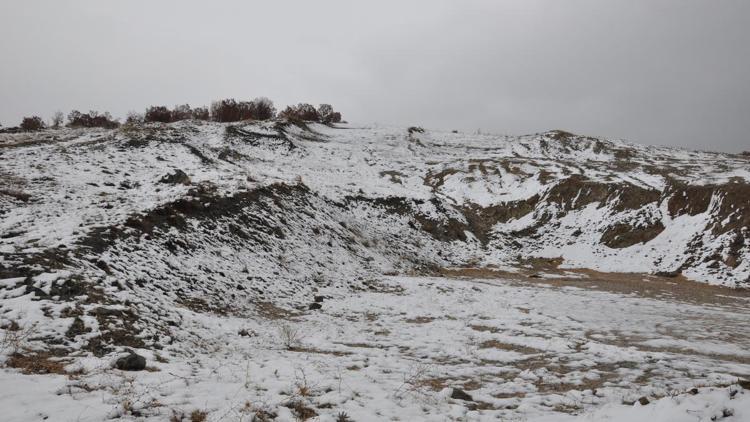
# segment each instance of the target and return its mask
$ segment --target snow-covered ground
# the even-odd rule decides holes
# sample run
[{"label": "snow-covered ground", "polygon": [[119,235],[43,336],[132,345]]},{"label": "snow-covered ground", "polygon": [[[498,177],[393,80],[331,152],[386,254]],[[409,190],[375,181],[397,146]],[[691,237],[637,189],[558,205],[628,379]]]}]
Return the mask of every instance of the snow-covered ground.
[{"label": "snow-covered ground", "polygon": [[[555,131],[520,137],[417,131],[389,127],[292,125],[281,122],[183,122],[100,130],[60,129],[34,133],[0,134],[0,364],[0,420],[201,420],[222,421],[270,419],[366,420],[749,420],[750,394],[738,384],[750,376],[750,336],[747,292],[714,286],[746,287],[750,281],[750,159],[741,156],[636,145]],[[129,347],[147,358],[147,371],[123,372],[111,366]]]},{"label": "snow-covered ground", "polygon": [[[481,265],[505,265],[520,256],[563,257],[567,266],[631,272],[681,272],[693,280],[733,286],[749,282],[750,273],[750,249],[747,223],[750,215],[750,159],[741,156],[639,145],[554,132],[518,137],[437,132],[409,133],[403,128],[311,125],[309,129],[260,122],[235,125],[200,122],[179,122],[171,125],[124,128],[112,131],[64,129],[33,134],[0,134],[0,232],[0,252],[5,257],[18,253],[35,253],[79,241],[96,228],[119,226],[128,218],[185,197],[191,186],[158,183],[161,178],[177,168],[189,175],[192,185],[209,184],[224,196],[275,183],[302,183],[320,196],[341,203],[355,198],[402,198],[413,203],[424,216],[437,220],[454,219],[470,237],[487,238],[488,247],[471,252]],[[642,238],[622,242],[602,240],[609,233],[617,233],[617,225],[643,228]],[[26,201],[15,200],[14,194],[29,195]],[[467,209],[478,216],[479,228]],[[472,249],[460,244],[453,251]],[[505,208],[519,212],[503,213]]]},{"label": "snow-covered ground", "polygon": [[[0,404],[5,420],[97,421],[117,417],[127,420],[164,420],[174,414],[206,412],[208,421],[252,420],[254,414],[276,415],[278,421],[292,421],[304,411],[322,421],[332,421],[343,412],[355,421],[403,420],[513,420],[546,421],[605,420],[704,421],[713,420],[742,421],[750,419],[750,392],[736,385],[737,379],[750,377],[750,338],[748,296],[732,294],[695,295],[696,301],[612,291],[603,279],[599,289],[507,279],[387,277],[367,290],[348,294],[322,292],[322,309],[291,314],[281,313],[250,318],[223,317],[181,309],[183,334],[162,350],[136,350],[148,358],[149,371],[127,372],[111,369],[111,358],[71,358],[70,375],[20,375],[15,369],[0,372]],[[455,387],[471,396],[465,400],[451,398]]]}]

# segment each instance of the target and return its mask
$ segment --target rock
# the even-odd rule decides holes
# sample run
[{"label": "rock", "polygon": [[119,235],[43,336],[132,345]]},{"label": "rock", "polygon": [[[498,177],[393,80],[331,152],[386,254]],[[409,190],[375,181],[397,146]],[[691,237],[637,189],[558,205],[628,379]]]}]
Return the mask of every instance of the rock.
[{"label": "rock", "polygon": [[145,369],[146,365],[146,358],[131,351],[128,351],[128,354],[117,359],[116,364],[116,368],[121,370],[130,371],[139,371]]},{"label": "rock", "polygon": [[697,395],[699,392],[700,391],[696,388],[693,388],[688,392],[692,395]]},{"label": "rock", "polygon": [[240,329],[238,332],[239,335],[245,337],[254,337],[257,335],[254,331],[246,329],[242,328],[244,329]]},{"label": "rock", "polygon": [[454,399],[468,401],[473,401],[473,399],[471,395],[462,390],[457,388],[453,388],[452,391],[450,398]]},{"label": "rock", "polygon": [[744,389],[749,390],[750,390],[750,380],[744,380],[740,379],[739,381],[738,379],[738,385]]},{"label": "rock", "polygon": [[676,269],[678,270],[668,271],[658,271],[654,272],[654,275],[660,277],[673,278],[679,276],[681,273],[681,269]]},{"label": "rock", "polygon": [[325,296],[315,296],[314,299],[315,303],[321,303],[325,300]]},{"label": "rock", "polygon": [[82,319],[78,316],[76,316],[73,322],[65,333],[67,337],[72,339],[79,335],[85,334],[86,333],[91,332],[91,328],[87,328],[84,323]]},{"label": "rock", "polygon": [[316,303],[311,303],[308,308],[310,310],[315,310],[323,308],[321,303],[315,302]]},{"label": "rock", "polygon": [[190,185],[191,181],[189,177],[180,169],[176,169],[174,173],[166,175],[160,179],[159,183],[172,184],[177,184]]},{"label": "rock", "polygon": [[649,404],[650,403],[649,399],[644,396],[643,396],[638,399],[638,403],[639,403],[644,406]]}]

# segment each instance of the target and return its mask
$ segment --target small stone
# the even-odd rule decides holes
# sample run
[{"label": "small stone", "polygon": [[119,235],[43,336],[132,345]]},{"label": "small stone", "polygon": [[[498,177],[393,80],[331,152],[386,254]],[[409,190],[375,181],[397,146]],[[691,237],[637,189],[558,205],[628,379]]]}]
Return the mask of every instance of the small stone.
[{"label": "small stone", "polygon": [[473,399],[471,395],[462,390],[457,388],[452,388],[451,398],[454,399],[468,401],[473,401]]},{"label": "small stone", "polygon": [[176,169],[174,173],[166,175],[160,179],[160,183],[171,184],[177,184],[190,185],[191,183],[190,177],[180,169]]},{"label": "small stone", "polygon": [[693,395],[697,395],[699,392],[700,391],[696,388],[691,388],[693,389],[689,390],[689,393]]},{"label": "small stone", "polygon": [[128,355],[118,358],[116,362],[116,368],[121,370],[130,371],[137,371],[144,370],[146,366],[146,358],[131,351],[129,351]]},{"label": "small stone", "polygon": [[644,396],[643,396],[638,399],[638,401],[639,403],[644,406],[649,404],[650,403],[649,399]]},{"label": "small stone", "polygon": [[310,310],[314,310],[321,309],[323,304],[315,302],[317,303],[311,303],[308,308]]}]

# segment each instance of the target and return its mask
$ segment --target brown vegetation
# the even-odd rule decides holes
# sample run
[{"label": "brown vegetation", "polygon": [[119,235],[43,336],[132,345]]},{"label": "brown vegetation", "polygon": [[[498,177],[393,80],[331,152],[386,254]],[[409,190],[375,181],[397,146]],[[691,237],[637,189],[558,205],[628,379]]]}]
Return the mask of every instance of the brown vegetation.
[{"label": "brown vegetation", "polygon": [[97,127],[110,129],[117,128],[119,124],[108,112],[100,113],[96,111],[91,111],[88,113],[82,113],[76,110],[72,110],[68,116],[68,127],[79,128],[86,128]]},{"label": "brown vegetation", "polygon": [[[143,117],[143,122],[151,122],[170,123],[180,121],[193,119],[198,120],[209,120],[209,112],[207,108],[203,107],[198,107],[193,110],[189,104],[176,105],[172,110],[165,106],[152,106],[147,109]],[[130,122],[130,116],[128,121]]]},{"label": "brown vegetation", "polygon": [[225,99],[212,103],[210,113],[211,119],[218,122],[233,122],[245,120],[267,120],[273,118],[276,112],[272,101],[265,97],[261,97],[251,101],[244,101],[238,102],[233,99]]},{"label": "brown vegetation", "polygon": [[27,131],[34,131],[44,129],[45,125],[42,119],[38,116],[33,116],[29,117],[24,117],[20,125],[20,129]]},{"label": "brown vegetation", "polygon": [[67,372],[64,370],[65,362],[55,359],[52,355],[47,353],[29,354],[13,353],[9,358],[5,364],[9,367],[18,369],[24,374],[64,374]]}]

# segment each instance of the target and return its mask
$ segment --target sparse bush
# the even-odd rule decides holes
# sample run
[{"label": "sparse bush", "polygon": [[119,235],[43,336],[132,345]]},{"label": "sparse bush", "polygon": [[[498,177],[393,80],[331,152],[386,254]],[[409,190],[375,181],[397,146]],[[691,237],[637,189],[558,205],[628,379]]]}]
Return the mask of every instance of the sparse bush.
[{"label": "sparse bush", "polygon": [[24,117],[20,125],[20,129],[27,131],[34,131],[44,129],[45,125],[42,119],[38,116],[33,116],[29,117]]},{"label": "sparse bush", "polygon": [[244,120],[267,120],[273,118],[275,114],[275,109],[271,100],[261,97],[251,101],[238,102],[233,99],[226,99],[214,102],[211,106],[211,119],[218,122],[232,122]]},{"label": "sparse bush", "polygon": [[303,335],[301,330],[286,324],[283,324],[279,329],[279,335],[283,345],[288,350],[294,349],[300,345]]},{"label": "sparse bush", "polygon": [[412,126],[411,128],[410,126],[407,130],[410,135],[414,133],[424,133],[424,129],[421,127],[416,126]]},{"label": "sparse bush", "polygon": [[15,354],[25,347],[28,340],[37,333],[37,324],[32,324],[22,328],[16,321],[11,321],[11,323],[3,327],[2,326],[3,333],[0,337],[0,354],[7,352],[10,354]]},{"label": "sparse bush", "polygon": [[291,120],[320,122],[320,117],[315,107],[309,104],[305,103],[301,103],[295,106],[288,106],[280,113],[280,117],[282,117]]},{"label": "sparse bush", "polygon": [[130,125],[143,124],[145,119],[143,115],[134,111],[130,111],[127,116],[125,123]]},{"label": "sparse bush", "polygon": [[172,415],[169,420],[171,422],[187,422],[185,421],[194,422],[205,422],[207,419],[208,413],[204,411],[200,410],[194,410],[188,415],[182,412],[178,412],[173,410]]},{"label": "sparse bush", "polygon": [[321,104],[317,111],[321,122],[327,124],[333,123],[337,123],[341,122],[341,114],[334,111],[332,106],[328,104]]},{"label": "sparse bush", "polygon": [[68,116],[68,127],[98,127],[110,129],[117,128],[120,123],[113,119],[111,115],[107,112],[101,114],[96,111],[91,111],[88,113],[82,113],[74,109]]},{"label": "sparse bush", "polygon": [[268,120],[274,118],[276,113],[276,110],[272,101],[265,97],[257,97],[253,102],[255,109],[255,120]]},{"label": "sparse bush", "polygon": [[150,106],[146,111],[144,115],[144,120],[146,123],[153,122],[170,123],[172,120],[172,113],[167,107],[163,106]]},{"label": "sparse bush", "polygon": [[193,112],[189,104],[185,104],[183,105],[179,105],[175,106],[171,113],[171,122],[193,119]]},{"label": "sparse bush", "polygon": [[59,128],[62,124],[64,120],[64,116],[62,112],[61,111],[57,111],[53,116],[51,120],[51,126],[54,128]]},{"label": "sparse bush", "polygon": [[248,101],[242,101],[237,104],[238,112],[238,120],[246,120],[253,119],[254,113],[254,109],[255,107],[253,103]]},{"label": "sparse bush", "polygon": [[171,110],[165,106],[152,106],[147,109],[143,120],[146,122],[153,122],[170,123],[180,121],[193,119],[200,120],[209,120],[210,117],[208,108],[204,107],[199,107],[194,109],[193,110],[189,104],[185,104],[181,105],[177,105]]},{"label": "sparse bush", "polygon": [[204,107],[198,107],[194,109],[193,108],[192,116],[193,114],[193,119],[200,120],[209,120],[210,118],[210,114],[208,108]]},{"label": "sparse bush", "polygon": [[239,107],[237,103],[234,99],[224,99],[222,100],[213,102],[211,105],[210,115],[212,120],[219,122],[233,122],[239,120]]}]

